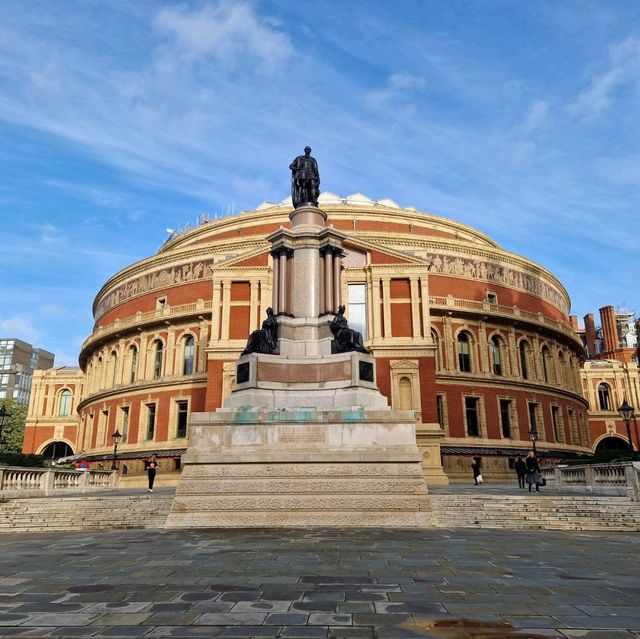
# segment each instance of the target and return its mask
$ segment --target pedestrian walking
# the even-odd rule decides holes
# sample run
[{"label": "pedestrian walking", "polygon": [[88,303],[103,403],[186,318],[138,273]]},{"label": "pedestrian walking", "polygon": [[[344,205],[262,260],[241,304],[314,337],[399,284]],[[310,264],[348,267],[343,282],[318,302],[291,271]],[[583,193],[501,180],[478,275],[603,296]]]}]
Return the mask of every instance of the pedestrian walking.
[{"label": "pedestrian walking", "polygon": [[148,491],[149,493],[153,492],[153,487],[157,471],[160,468],[154,453],[145,463],[145,467],[147,471],[148,479]]},{"label": "pedestrian walking", "polygon": [[527,468],[525,463],[521,455],[519,455],[514,465],[514,468],[516,472],[518,480],[518,484],[520,488],[525,488],[525,479]]},{"label": "pedestrian walking", "polygon": [[532,491],[532,487],[534,484],[538,493],[541,482],[541,469],[538,460],[533,451],[529,451],[525,460],[526,472],[526,482],[529,488],[530,493]]},{"label": "pedestrian walking", "polygon": [[471,465],[472,470],[474,478],[475,485],[479,485],[483,482],[483,478],[481,472],[481,459],[479,456],[475,456]]}]

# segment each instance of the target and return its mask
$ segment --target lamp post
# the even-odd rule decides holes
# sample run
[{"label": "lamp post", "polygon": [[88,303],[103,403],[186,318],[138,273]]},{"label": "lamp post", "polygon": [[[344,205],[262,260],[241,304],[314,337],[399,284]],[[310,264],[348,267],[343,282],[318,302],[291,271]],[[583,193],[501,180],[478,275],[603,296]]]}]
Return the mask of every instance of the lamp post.
[{"label": "lamp post", "polygon": [[534,424],[529,432],[530,439],[532,443],[532,446],[534,454],[537,458],[536,442],[538,437],[538,433],[537,426]]},{"label": "lamp post", "polygon": [[117,467],[117,449],[118,445],[122,439],[122,435],[120,434],[119,430],[115,429],[117,430],[112,434],[112,439],[114,444],[114,448],[112,465],[111,469],[116,471]]},{"label": "lamp post", "polygon": [[0,451],[3,451],[7,448],[8,444],[3,435],[3,431],[6,421],[12,416],[7,410],[4,403],[0,408]]},{"label": "lamp post", "polygon": [[635,418],[634,413],[634,408],[627,403],[625,398],[622,405],[618,409],[619,414],[625,423],[627,434],[629,448],[632,454],[634,450],[632,439],[630,425],[631,419]]}]

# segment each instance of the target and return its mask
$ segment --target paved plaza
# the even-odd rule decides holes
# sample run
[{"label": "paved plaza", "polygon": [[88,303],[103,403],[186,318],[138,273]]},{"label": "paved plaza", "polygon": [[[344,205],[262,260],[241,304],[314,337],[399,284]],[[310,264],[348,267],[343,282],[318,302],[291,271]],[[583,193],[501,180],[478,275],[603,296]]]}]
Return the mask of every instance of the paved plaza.
[{"label": "paved plaza", "polygon": [[431,530],[257,530],[143,531],[9,535],[0,536],[0,636],[33,637],[365,637],[507,638],[512,637],[610,639],[640,637],[640,539],[637,534],[526,532],[449,529]]}]

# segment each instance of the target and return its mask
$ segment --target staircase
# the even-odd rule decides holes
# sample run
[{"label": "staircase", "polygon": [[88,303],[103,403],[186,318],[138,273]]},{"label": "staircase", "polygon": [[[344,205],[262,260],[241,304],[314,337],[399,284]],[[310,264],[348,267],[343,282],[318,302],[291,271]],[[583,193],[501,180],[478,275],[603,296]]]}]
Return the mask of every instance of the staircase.
[{"label": "staircase", "polygon": [[113,496],[78,496],[14,499],[0,503],[0,533],[72,531],[87,531],[144,528],[163,528],[174,495],[145,495]]},{"label": "staircase", "polygon": [[631,501],[628,497],[596,496],[518,495],[469,495],[447,494],[430,495],[434,518],[439,528],[495,528],[517,530],[529,530],[533,529],[591,531],[597,530],[640,531],[640,503]]}]

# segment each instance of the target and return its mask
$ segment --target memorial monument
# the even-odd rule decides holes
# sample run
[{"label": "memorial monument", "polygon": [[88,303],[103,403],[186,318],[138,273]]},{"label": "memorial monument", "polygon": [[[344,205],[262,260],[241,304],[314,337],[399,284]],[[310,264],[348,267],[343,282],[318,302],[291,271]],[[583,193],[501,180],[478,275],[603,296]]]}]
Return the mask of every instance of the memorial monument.
[{"label": "memorial monument", "polygon": [[218,527],[303,527],[307,526],[360,527],[421,527],[431,525],[430,506],[416,442],[414,413],[391,410],[375,383],[375,360],[364,346],[361,334],[349,327],[341,297],[341,263],[345,234],[333,228],[318,205],[320,179],[317,163],[308,148],[291,163],[293,208],[290,228],[282,227],[268,237],[273,261],[273,300],[261,329],[249,335],[247,345],[236,365],[236,388],[221,408],[213,413],[194,413],[190,422],[189,449],[182,459],[183,472],[167,522],[167,528]]}]

